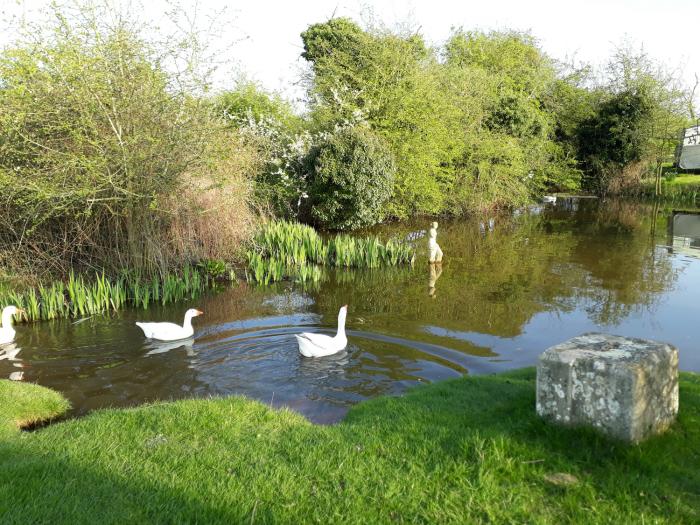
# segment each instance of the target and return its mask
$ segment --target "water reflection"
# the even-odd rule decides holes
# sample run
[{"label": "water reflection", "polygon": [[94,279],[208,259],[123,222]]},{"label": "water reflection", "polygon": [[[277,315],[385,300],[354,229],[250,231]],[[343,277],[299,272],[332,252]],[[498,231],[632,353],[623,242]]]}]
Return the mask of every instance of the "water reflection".
[{"label": "water reflection", "polygon": [[188,357],[193,357],[196,355],[193,349],[194,337],[192,337],[187,339],[171,342],[149,341],[148,347],[152,348],[144,355],[148,356],[165,353],[177,349],[183,349]]},{"label": "water reflection", "polygon": [[430,297],[435,298],[436,290],[436,283],[442,274],[442,263],[433,263],[429,265],[429,271],[428,294]]},{"label": "water reflection", "polygon": [[[195,321],[195,339],[169,343],[147,342],[134,324],[136,313],[126,312],[110,317],[97,316],[77,322],[60,321],[19,326],[16,347],[0,350],[0,376],[7,377],[23,364],[24,379],[59,389],[69,397],[77,414],[103,406],[128,406],[158,399],[235,394],[244,394],[275,406],[293,407],[319,423],[338,420],[352,404],[376,395],[401,393],[410,386],[469,373],[485,373],[534,364],[542,349],[584,332],[595,330],[668,341],[680,348],[681,368],[700,371],[700,356],[693,342],[700,282],[700,259],[688,257],[694,249],[696,215],[687,220],[662,207],[629,202],[563,198],[554,203],[523,209],[517,213],[441,222],[441,244],[448,255],[442,265],[427,265],[426,221],[388,225],[371,230],[380,237],[414,238],[419,256],[414,267],[374,270],[340,270],[326,273],[322,282],[307,286],[281,282],[267,287],[244,284],[198,302],[138,312],[140,318],[156,321],[177,318],[187,307],[199,307],[208,313]],[[333,333],[340,304],[350,304],[348,323],[349,346],[344,353],[321,360],[300,359],[293,334],[310,330]],[[691,239],[682,250],[676,247],[676,238]]]},{"label": "water reflection", "polygon": [[0,346],[0,360],[21,361],[17,356],[22,349],[15,343],[11,343]]},{"label": "water reflection", "polygon": [[700,213],[691,213],[678,211],[674,211],[669,222],[669,235],[670,239],[669,243],[671,251],[675,253],[686,255],[691,257],[700,258]]},{"label": "water reflection", "polygon": [[[21,358],[17,357],[21,350],[21,348],[15,343],[8,343],[0,346],[0,361],[5,360],[12,364],[13,367],[20,368],[24,368],[24,364]],[[9,373],[8,378],[14,381],[20,381],[24,379],[24,371],[22,370],[18,371],[16,370]]]}]

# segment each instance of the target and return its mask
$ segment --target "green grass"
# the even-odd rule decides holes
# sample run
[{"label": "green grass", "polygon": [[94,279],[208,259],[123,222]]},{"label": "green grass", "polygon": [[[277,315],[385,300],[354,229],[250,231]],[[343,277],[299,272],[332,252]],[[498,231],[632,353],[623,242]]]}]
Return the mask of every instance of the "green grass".
[{"label": "green grass", "polygon": [[16,431],[21,428],[30,426],[60,416],[68,410],[69,404],[60,394],[52,390],[37,385],[21,383],[5,380],[0,380],[0,440],[8,434]]},{"label": "green grass", "polygon": [[[13,433],[0,440],[0,523],[297,523],[698,523],[700,519],[700,375],[681,374],[679,420],[668,433],[633,447],[605,439],[593,431],[559,428],[545,423],[534,415],[534,371],[530,369],[493,376],[469,377],[421,387],[400,398],[384,397],[355,406],[342,423],[331,427],[315,426],[290,410],[274,411],[266,405],[239,397],[162,403],[126,410],[102,410],[80,419],[61,422],[30,434]],[[547,481],[546,476],[559,473],[574,475],[579,482],[566,487]],[[4,406],[16,394],[1,389],[0,406]]]},{"label": "green grass", "polygon": [[[680,175],[673,177],[663,177],[661,180],[661,199],[674,202],[689,202],[691,203],[700,202],[700,175]],[[642,195],[654,196],[655,190],[655,186],[654,179],[648,179],[642,182]]]},{"label": "green grass", "polygon": [[700,185],[700,175],[695,174],[691,175],[679,175],[675,177],[668,181],[664,181],[671,186],[690,185]]}]

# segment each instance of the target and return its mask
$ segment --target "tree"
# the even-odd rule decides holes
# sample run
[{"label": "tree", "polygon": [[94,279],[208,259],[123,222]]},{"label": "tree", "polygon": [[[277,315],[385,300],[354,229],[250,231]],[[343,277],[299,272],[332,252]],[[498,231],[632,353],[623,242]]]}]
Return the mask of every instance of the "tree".
[{"label": "tree", "polygon": [[236,127],[246,124],[251,120],[258,122],[267,120],[280,126],[291,132],[301,130],[304,121],[295,113],[292,105],[278,94],[268,92],[255,82],[242,79],[237,82],[234,89],[222,92],[215,99],[216,109]]},{"label": "tree", "polygon": [[312,118],[318,129],[331,130],[336,126],[365,124],[386,142],[395,158],[397,169],[392,198],[387,204],[386,213],[397,217],[406,217],[416,212],[437,213],[444,209],[445,199],[453,179],[449,165],[456,149],[460,148],[462,131],[459,105],[449,97],[446,87],[449,81],[434,54],[417,34],[395,34],[379,30],[364,31],[349,19],[334,19],[325,23],[313,25],[302,34],[305,50],[303,55],[311,64],[311,75],[307,81],[312,107]]},{"label": "tree", "polygon": [[[90,3],[79,4],[77,14],[54,7],[54,22],[47,34],[29,33],[0,55],[0,246],[12,246],[27,262],[38,259],[60,272],[72,266],[97,267],[115,271],[125,267],[148,271],[165,270],[188,257],[197,250],[192,241],[181,243],[173,238],[173,226],[192,197],[187,223],[194,223],[198,212],[216,207],[213,199],[204,204],[199,197],[210,194],[215,186],[228,205],[235,199],[240,214],[244,213],[247,188],[235,166],[238,144],[202,97],[196,96],[194,84],[165,70],[164,64],[179,47],[163,49],[149,43],[140,25]],[[240,196],[234,199],[231,189],[235,186]]]},{"label": "tree", "polygon": [[357,127],[340,129],[312,148],[307,159],[309,178],[310,215],[313,220],[325,227],[341,230],[347,230],[373,225],[383,220],[385,215],[384,206],[391,195],[395,173],[395,166],[391,153],[381,140],[371,133],[366,127]]},{"label": "tree", "polygon": [[[488,206],[489,202],[504,205],[520,203],[531,194],[537,194],[550,188],[573,189],[578,187],[579,173],[574,169],[572,155],[556,141],[556,116],[549,103],[557,86],[557,72],[553,62],[538,47],[534,38],[529,34],[509,31],[503,32],[467,32],[457,29],[448,40],[444,52],[447,66],[469,78],[475,78],[483,86],[479,99],[483,105],[481,125],[469,131],[467,140],[470,145],[464,159],[456,164],[460,170],[469,169],[468,178],[475,182],[473,199],[465,195],[465,201]],[[494,165],[487,176],[483,160],[474,165],[473,158],[494,159]],[[485,177],[498,178],[489,182]]]},{"label": "tree", "polygon": [[686,95],[680,87],[675,77],[653,61],[643,52],[637,52],[627,46],[618,49],[608,64],[605,82],[592,91],[594,98],[593,111],[581,124],[578,131],[578,154],[586,174],[586,187],[599,193],[628,191],[638,187],[642,176],[655,171],[657,179],[657,188],[662,164],[668,161],[673,152],[678,131],[687,121]]}]

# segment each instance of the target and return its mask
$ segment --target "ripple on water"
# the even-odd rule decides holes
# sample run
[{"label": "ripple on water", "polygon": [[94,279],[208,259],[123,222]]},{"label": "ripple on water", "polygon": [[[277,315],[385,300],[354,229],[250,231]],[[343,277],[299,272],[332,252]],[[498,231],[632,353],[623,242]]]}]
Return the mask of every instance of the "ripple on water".
[{"label": "ripple on water", "polygon": [[[76,415],[101,407],[135,405],[149,401],[241,393],[276,407],[288,406],[319,422],[337,421],[354,403],[382,394],[397,395],[414,385],[475,373],[485,373],[534,364],[539,353],[549,346],[588,331],[605,331],[667,341],[679,347],[682,369],[700,371],[700,353],[694,345],[700,277],[700,239],[670,243],[665,211],[633,203],[587,200],[573,207],[566,201],[515,217],[498,216],[493,229],[478,227],[489,218],[440,222],[439,239],[447,257],[440,272],[420,263],[425,254],[424,238],[415,240],[420,260],[413,267],[362,271],[329,271],[325,280],[309,290],[286,282],[261,287],[242,284],[232,289],[191,302],[75,321],[54,321],[19,326],[13,359],[0,359],[0,378],[22,370],[24,379],[57,389],[71,399]],[[339,305],[350,303],[347,351],[328,358],[311,359],[300,357],[294,335],[304,330],[333,334]],[[198,307],[206,313],[195,320],[195,339],[163,344],[145,340],[134,321],[179,321],[188,307]],[[374,235],[403,237],[426,229],[426,221],[377,227]]]}]

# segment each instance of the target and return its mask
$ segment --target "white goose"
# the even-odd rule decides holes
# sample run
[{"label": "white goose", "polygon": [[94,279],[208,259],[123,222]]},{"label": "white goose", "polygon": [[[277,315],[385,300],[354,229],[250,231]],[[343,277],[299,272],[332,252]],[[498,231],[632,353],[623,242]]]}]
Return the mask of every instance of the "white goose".
[{"label": "white goose", "polygon": [[345,324],[347,313],[347,305],[343,305],[340,309],[338,316],[338,327],[337,334],[333,337],[324,334],[310,333],[305,332],[294,336],[296,337],[301,355],[308,357],[322,357],[332,355],[344,349],[347,345],[347,338],[345,332]]},{"label": "white goose", "polygon": [[14,340],[16,332],[12,326],[13,316],[22,314],[25,311],[15,306],[7,306],[2,311],[0,326],[0,344],[5,344],[10,343]]},{"label": "white goose", "polygon": [[203,314],[203,312],[197,309],[189,309],[185,314],[184,322],[182,326],[172,323],[163,322],[155,323],[148,323],[136,322],[135,324],[141,328],[147,338],[162,341],[174,341],[191,337],[195,333],[192,324],[192,318]]}]

